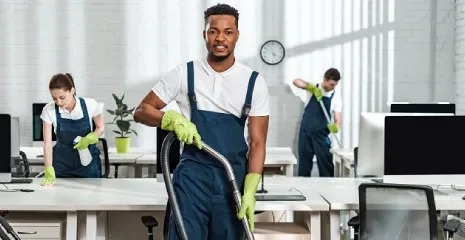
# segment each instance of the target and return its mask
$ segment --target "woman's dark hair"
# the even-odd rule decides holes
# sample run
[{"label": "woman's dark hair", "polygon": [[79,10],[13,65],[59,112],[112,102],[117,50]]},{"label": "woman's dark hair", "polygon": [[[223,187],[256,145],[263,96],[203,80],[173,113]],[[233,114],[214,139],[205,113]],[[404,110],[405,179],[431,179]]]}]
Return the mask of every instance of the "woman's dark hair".
[{"label": "woman's dark hair", "polygon": [[[58,89],[62,89],[66,91],[71,91],[72,88],[76,89],[75,88],[74,82],[73,78],[70,73],[66,73],[64,74],[60,73],[55,75],[51,78],[49,85],[49,90]],[[76,94],[75,92],[74,95]]]}]

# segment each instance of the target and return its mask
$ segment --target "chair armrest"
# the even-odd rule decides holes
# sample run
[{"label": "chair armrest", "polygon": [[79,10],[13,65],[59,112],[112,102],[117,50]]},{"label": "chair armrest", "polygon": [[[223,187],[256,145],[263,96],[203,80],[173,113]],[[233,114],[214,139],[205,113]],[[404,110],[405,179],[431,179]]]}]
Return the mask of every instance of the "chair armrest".
[{"label": "chair armrest", "polygon": [[457,232],[459,230],[460,226],[460,221],[455,219],[452,219],[447,221],[444,226],[444,231],[448,232],[449,234],[453,234]]},{"label": "chair armrest", "polygon": [[24,165],[25,177],[28,178],[30,177],[30,163],[25,152],[21,151],[20,150],[21,161],[22,161]]},{"label": "chair armrest", "polygon": [[360,216],[354,216],[356,217],[352,217],[348,222],[348,226],[350,227],[357,228],[360,226],[359,217]]}]

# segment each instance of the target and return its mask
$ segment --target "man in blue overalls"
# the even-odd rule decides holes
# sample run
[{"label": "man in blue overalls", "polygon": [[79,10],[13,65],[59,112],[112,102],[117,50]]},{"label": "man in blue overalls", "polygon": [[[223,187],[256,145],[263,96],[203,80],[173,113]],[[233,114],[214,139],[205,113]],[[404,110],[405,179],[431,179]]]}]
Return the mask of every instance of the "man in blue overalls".
[{"label": "man in blue overalls", "polygon": [[[240,220],[246,215],[253,231],[254,225],[255,193],[260,180],[265,158],[265,148],[269,117],[269,95],[264,77],[236,60],[234,56],[234,49],[239,36],[237,10],[226,4],[218,4],[204,11],[205,27],[203,34],[208,52],[207,58],[182,64],[162,77],[136,109],[134,116],[135,121],[147,125],[175,132],[179,140],[184,143],[180,163],[173,173],[174,190],[177,196],[187,234],[190,239],[207,239],[236,240],[241,238],[244,232]],[[228,159],[232,166],[242,194],[242,207],[238,214],[235,208],[232,192],[225,170],[221,164],[202,150],[203,141]],[[179,239],[173,216],[169,220],[168,239]],[[171,110],[165,112],[159,111],[173,100],[177,103],[182,114]],[[250,142],[248,146],[245,140],[244,132],[247,119]]]},{"label": "man in blue overalls", "polygon": [[[330,133],[338,133],[341,122],[341,117],[342,101],[339,93],[335,89],[340,79],[340,74],[337,69],[331,68],[325,72],[323,82],[316,84],[309,83],[301,79],[294,79],[293,84],[298,87],[307,90],[311,95],[310,100],[305,108],[300,126],[298,148],[298,156],[299,160],[298,169],[298,175],[303,176],[310,177],[313,165],[313,159],[316,154],[318,168],[320,177],[334,177],[334,166],[332,156],[330,152],[331,142],[329,136]],[[334,116],[334,123],[328,123],[321,106],[320,101],[323,101],[326,110],[330,116]]]}]

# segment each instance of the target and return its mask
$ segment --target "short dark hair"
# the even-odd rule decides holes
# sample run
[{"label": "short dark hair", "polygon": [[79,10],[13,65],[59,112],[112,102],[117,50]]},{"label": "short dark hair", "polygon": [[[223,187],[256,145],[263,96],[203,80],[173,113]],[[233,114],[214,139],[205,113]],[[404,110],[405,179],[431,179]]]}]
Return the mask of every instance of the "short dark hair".
[{"label": "short dark hair", "polygon": [[331,68],[327,70],[324,75],[324,78],[328,80],[332,80],[339,81],[341,78],[340,73],[337,69],[333,68]]},{"label": "short dark hair", "polygon": [[73,78],[70,73],[64,73],[66,74],[58,73],[51,78],[49,85],[49,90],[57,89],[61,89],[67,91],[71,91],[72,88],[75,88],[74,82]]},{"label": "short dark hair", "polygon": [[206,25],[208,21],[208,17],[212,16],[213,15],[230,15],[235,17],[235,23],[237,28],[238,26],[239,14],[238,10],[231,6],[227,4],[223,4],[219,3],[218,4],[210,7],[206,10],[204,11],[204,15],[205,25]]}]

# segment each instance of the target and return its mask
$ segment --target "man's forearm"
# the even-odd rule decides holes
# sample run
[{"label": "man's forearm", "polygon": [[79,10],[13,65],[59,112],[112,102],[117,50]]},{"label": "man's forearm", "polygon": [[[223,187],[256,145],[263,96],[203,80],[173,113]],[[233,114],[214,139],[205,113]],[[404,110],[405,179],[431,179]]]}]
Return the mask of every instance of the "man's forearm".
[{"label": "man's forearm", "polygon": [[262,174],[266,155],[266,147],[265,143],[252,143],[250,144],[249,155],[249,168],[248,172],[251,173],[255,173]]},{"label": "man's forearm", "polygon": [[334,115],[334,123],[339,129],[341,125],[341,112],[335,112]]},{"label": "man's forearm", "polygon": [[135,122],[143,124],[152,127],[159,127],[163,118],[164,112],[161,111],[147,104],[142,104],[135,110],[134,114],[134,118]]}]

